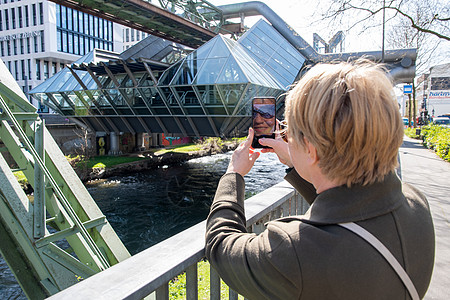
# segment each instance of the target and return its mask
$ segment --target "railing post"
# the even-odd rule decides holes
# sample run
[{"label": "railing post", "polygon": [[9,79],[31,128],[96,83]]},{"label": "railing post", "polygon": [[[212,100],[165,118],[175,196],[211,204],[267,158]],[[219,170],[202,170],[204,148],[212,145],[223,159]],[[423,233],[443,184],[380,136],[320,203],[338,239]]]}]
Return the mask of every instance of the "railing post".
[{"label": "railing post", "polygon": [[156,290],[156,300],[168,300],[169,298],[169,292],[168,283],[166,283],[162,285]]},{"label": "railing post", "polygon": [[217,272],[211,265],[210,268],[210,299],[213,300],[220,300],[221,292],[221,280],[218,273]]},{"label": "railing post", "polygon": [[198,298],[198,292],[197,277],[198,279],[197,263],[195,263],[187,268],[186,271],[186,299],[189,300],[197,300]]},{"label": "railing post", "polygon": [[283,217],[289,216],[290,214],[289,210],[290,202],[290,198],[289,200],[284,203],[283,203],[282,207],[282,211]]},{"label": "railing post", "polygon": [[238,300],[238,293],[233,290],[230,287],[229,292],[229,300]]}]

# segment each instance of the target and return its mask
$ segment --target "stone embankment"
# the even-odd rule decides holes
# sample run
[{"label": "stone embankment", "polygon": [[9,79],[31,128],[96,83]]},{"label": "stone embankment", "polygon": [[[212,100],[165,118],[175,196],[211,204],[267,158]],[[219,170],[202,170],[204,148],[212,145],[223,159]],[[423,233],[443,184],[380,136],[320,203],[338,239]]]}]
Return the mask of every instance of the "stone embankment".
[{"label": "stone embankment", "polygon": [[[239,141],[233,141],[227,142],[220,146],[216,144],[204,147],[200,150],[186,153],[181,153],[172,151],[160,154],[148,153],[139,153],[147,158],[129,163],[125,163],[105,168],[95,168],[84,170],[75,168],[76,172],[82,181],[85,182],[92,180],[107,178],[113,176],[128,174],[151,169],[157,168],[161,166],[168,165],[168,166],[182,163],[195,158],[228,152],[235,149],[239,145]],[[136,153],[130,155],[137,155]]]}]

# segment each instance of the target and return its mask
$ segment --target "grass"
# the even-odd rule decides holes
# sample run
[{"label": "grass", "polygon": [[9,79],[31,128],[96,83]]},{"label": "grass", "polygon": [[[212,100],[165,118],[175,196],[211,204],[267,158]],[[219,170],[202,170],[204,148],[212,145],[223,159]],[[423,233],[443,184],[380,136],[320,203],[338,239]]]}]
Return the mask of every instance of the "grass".
[{"label": "grass", "polygon": [[[198,263],[198,299],[210,299],[210,290],[209,286],[210,282],[210,264],[206,261],[202,261]],[[172,300],[177,300],[186,299],[186,274],[184,273],[172,280],[169,284],[169,298]],[[221,280],[221,299],[229,299],[229,290],[227,285]],[[238,299],[244,299],[240,294]]]},{"label": "grass", "polygon": [[186,144],[188,145],[176,146],[174,148],[166,149],[156,149],[154,153],[154,154],[159,155],[170,152],[177,153],[187,153],[201,150],[202,149],[202,145],[200,144]]},{"label": "grass", "polygon": [[87,161],[80,161],[75,165],[80,166],[85,163],[87,168],[98,168],[100,167],[105,168],[110,167],[124,163],[128,163],[141,160],[146,159],[145,157],[135,157],[115,156],[97,156],[89,158]]}]

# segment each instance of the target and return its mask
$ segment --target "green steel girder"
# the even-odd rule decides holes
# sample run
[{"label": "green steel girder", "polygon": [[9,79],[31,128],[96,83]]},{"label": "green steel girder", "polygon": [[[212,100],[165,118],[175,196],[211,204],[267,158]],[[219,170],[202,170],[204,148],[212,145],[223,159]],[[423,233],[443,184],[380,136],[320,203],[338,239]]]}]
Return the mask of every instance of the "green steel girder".
[{"label": "green steel girder", "polygon": [[[0,60],[0,139],[4,145],[1,152],[7,152],[17,166],[23,173],[34,190],[34,201],[27,198],[13,173],[16,169],[12,169],[1,154],[0,159],[0,250],[27,296],[33,299],[42,299],[77,282],[77,278],[86,278],[129,257],[130,255],[62,153],[36,112],[36,108],[30,104]],[[71,248],[63,250],[53,243],[66,239]],[[50,224],[57,231],[51,234],[47,228]],[[52,217],[46,221],[46,212]]]}]

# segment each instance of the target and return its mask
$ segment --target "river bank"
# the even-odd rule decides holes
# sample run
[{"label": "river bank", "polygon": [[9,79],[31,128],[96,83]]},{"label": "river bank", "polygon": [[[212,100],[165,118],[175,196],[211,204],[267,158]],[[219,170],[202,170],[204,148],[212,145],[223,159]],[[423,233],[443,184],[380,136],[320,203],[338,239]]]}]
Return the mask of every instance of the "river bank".
[{"label": "river bank", "polygon": [[238,140],[232,140],[221,143],[214,142],[203,145],[199,150],[186,152],[177,152],[176,149],[166,149],[163,151],[152,151],[132,153],[125,155],[132,157],[141,157],[142,159],[135,161],[116,165],[108,167],[101,167],[95,166],[91,168],[83,167],[81,164],[73,165],[75,171],[83,183],[93,180],[103,179],[114,176],[132,174],[140,171],[149,170],[165,166],[170,166],[182,163],[192,159],[226,152],[234,150],[239,145],[240,141]]}]

